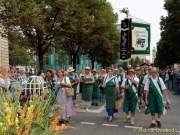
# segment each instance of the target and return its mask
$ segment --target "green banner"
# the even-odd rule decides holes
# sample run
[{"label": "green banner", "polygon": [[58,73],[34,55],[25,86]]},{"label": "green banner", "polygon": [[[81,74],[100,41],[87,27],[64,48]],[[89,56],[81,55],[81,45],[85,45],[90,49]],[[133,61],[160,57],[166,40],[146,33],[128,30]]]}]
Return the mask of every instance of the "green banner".
[{"label": "green banner", "polygon": [[132,26],[132,49],[133,47],[132,55],[150,55],[150,50],[151,34],[150,26],[149,24],[135,23],[133,21]]}]

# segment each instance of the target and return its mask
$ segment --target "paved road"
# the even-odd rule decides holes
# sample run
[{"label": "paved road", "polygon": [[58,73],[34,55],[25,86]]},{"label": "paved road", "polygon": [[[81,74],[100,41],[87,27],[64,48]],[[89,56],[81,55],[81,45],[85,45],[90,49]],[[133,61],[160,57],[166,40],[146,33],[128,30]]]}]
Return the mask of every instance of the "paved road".
[{"label": "paved road", "polygon": [[[124,115],[121,111],[120,113],[115,115],[115,119],[112,123],[108,123],[105,118],[106,114],[104,109],[102,108],[89,112],[80,112],[76,114],[71,123],[75,129],[68,130],[63,133],[65,135],[142,135],[159,134],[165,135],[165,133],[158,133],[154,132],[148,133],[144,130],[139,129],[148,127],[151,121],[150,116],[151,115],[145,115],[142,111],[141,113],[137,112],[136,119],[136,124],[135,126],[131,126],[123,122],[124,116]],[[175,133],[166,133],[166,135],[172,135],[177,134],[175,135],[180,135],[180,96],[169,95],[171,96],[172,103],[171,110],[171,111],[166,115],[162,117],[163,129],[166,128],[170,129],[174,128],[178,131]]]}]

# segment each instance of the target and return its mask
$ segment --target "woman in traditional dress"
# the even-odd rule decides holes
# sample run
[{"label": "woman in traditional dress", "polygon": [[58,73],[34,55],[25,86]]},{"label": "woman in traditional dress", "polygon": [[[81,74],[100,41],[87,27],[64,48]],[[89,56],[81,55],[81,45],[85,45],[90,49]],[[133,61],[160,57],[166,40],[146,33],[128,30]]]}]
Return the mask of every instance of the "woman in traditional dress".
[{"label": "woman in traditional dress", "polygon": [[72,117],[74,113],[73,102],[72,96],[68,96],[66,91],[68,87],[69,88],[72,88],[71,81],[70,83],[69,77],[65,76],[65,72],[63,71],[58,71],[57,75],[58,77],[56,86],[57,92],[56,100],[58,105],[60,109],[60,112],[62,112],[62,118],[61,122],[63,123],[64,122],[69,122],[70,118]]},{"label": "woman in traditional dress", "polygon": [[[166,107],[169,108],[170,102],[170,100],[167,93],[167,89],[164,83],[162,78],[158,76],[157,68],[153,67],[151,70],[151,75],[146,82],[144,90],[145,90],[145,98],[146,104],[150,105],[149,106],[149,109],[152,117],[152,121],[150,126],[148,127],[151,128],[157,128],[155,127],[161,128],[161,123],[160,119],[163,112],[164,107],[163,102],[163,95],[164,95],[166,102]],[[157,118],[156,116],[157,113]]]},{"label": "woman in traditional dress", "polygon": [[97,106],[98,106],[99,99],[100,95],[99,83],[100,83],[98,79],[98,74],[95,68],[93,71],[93,73],[95,81],[93,87],[93,95],[92,99],[93,97],[92,105]]},{"label": "woman in traditional dress", "polygon": [[118,89],[119,91],[119,86],[118,81],[116,77],[117,76],[113,76],[113,71],[112,69],[108,69],[108,73],[106,77],[104,78],[104,82],[103,86],[105,89],[106,105],[106,109],[108,116],[108,120],[110,123],[113,119],[113,115],[115,112],[115,104],[117,93]]},{"label": "woman in traditional dress", "polygon": [[47,86],[50,91],[51,100],[52,104],[54,103],[56,98],[56,93],[57,95],[55,88],[56,78],[55,80],[55,75],[54,75],[52,70],[49,70],[46,72],[45,81],[47,84]]},{"label": "woman in traditional dress", "polygon": [[104,69],[100,69],[99,74],[98,80],[99,84],[100,92],[100,103],[103,104],[105,103],[105,93],[103,85],[103,82],[106,75],[106,70]]},{"label": "woman in traditional dress", "polygon": [[91,106],[93,91],[94,78],[93,75],[90,70],[90,67],[86,67],[85,69],[85,73],[83,77],[82,75],[81,81],[82,85],[82,99],[84,102],[85,108],[87,109]]},{"label": "woman in traditional dress", "polygon": [[78,90],[77,92],[79,83],[79,78],[77,74],[73,71],[76,71],[72,68],[74,67],[69,67],[67,71],[68,72],[68,76],[70,80],[72,87],[74,91],[73,101],[74,105],[75,105],[77,94]]},{"label": "woman in traditional dress", "polygon": [[126,115],[125,122],[130,122],[131,125],[134,125],[135,123],[135,112],[138,100],[137,91],[138,93],[138,87],[139,79],[136,77],[135,72],[133,68],[129,68],[127,73],[126,78],[123,82],[121,87],[124,89],[125,97],[124,95],[123,110],[124,111]]}]

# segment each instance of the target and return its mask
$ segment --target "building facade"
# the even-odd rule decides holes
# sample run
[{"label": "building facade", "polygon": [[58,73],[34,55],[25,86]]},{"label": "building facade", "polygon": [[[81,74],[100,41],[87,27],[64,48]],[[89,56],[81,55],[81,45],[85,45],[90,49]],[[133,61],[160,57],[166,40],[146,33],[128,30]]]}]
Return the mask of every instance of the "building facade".
[{"label": "building facade", "polygon": [[2,33],[3,33],[3,27],[4,26],[0,25],[0,32],[1,30],[0,35],[0,67],[7,68],[9,68],[9,54],[8,39],[5,37],[4,37]]}]

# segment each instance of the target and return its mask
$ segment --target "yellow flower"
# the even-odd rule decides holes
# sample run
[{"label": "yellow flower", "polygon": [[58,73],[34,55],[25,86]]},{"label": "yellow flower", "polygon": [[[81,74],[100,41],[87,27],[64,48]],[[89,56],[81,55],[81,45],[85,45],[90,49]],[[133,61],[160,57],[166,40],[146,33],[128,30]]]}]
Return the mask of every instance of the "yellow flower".
[{"label": "yellow flower", "polygon": [[10,105],[6,102],[4,102],[4,106],[8,106]]},{"label": "yellow flower", "polygon": [[15,121],[17,127],[19,123],[18,115],[17,115]]}]

